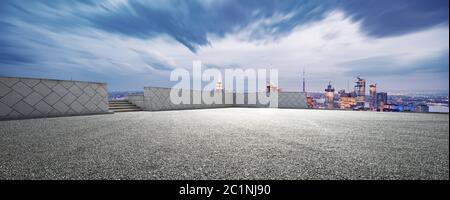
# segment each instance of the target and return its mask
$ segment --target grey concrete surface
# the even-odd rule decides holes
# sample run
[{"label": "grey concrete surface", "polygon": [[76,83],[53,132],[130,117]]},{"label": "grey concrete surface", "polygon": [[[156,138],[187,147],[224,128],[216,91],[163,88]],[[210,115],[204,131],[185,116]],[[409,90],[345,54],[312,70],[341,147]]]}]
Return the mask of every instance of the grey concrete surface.
[{"label": "grey concrete surface", "polygon": [[225,108],[223,109],[185,110],[178,111],[117,113],[110,115],[103,115],[0,121],[0,179],[444,179],[449,180],[449,114],[389,113],[318,110],[250,108]]}]

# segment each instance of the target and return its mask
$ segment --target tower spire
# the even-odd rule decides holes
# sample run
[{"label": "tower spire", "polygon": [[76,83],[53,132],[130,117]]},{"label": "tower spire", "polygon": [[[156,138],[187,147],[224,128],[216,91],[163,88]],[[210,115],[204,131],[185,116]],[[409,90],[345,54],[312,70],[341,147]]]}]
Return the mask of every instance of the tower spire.
[{"label": "tower spire", "polygon": [[305,93],[306,92],[305,87],[305,70],[303,67],[303,78],[302,87],[302,91]]}]

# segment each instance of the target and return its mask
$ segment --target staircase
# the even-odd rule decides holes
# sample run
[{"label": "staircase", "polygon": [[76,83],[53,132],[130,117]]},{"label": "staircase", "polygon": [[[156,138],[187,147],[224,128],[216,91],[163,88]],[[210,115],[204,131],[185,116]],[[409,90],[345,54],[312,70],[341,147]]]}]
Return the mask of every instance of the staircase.
[{"label": "staircase", "polygon": [[133,104],[126,100],[109,100],[109,110],[115,112],[126,112],[137,111],[141,111],[141,109],[134,104]]}]

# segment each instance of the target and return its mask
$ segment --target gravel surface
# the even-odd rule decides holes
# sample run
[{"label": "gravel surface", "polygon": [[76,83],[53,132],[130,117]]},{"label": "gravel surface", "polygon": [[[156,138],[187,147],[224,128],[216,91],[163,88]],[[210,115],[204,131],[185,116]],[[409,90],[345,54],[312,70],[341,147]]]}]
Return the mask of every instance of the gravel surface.
[{"label": "gravel surface", "polygon": [[449,180],[449,114],[383,113],[343,111],[248,108],[214,109],[152,112],[136,112],[101,115],[0,121],[0,179],[444,179]]}]

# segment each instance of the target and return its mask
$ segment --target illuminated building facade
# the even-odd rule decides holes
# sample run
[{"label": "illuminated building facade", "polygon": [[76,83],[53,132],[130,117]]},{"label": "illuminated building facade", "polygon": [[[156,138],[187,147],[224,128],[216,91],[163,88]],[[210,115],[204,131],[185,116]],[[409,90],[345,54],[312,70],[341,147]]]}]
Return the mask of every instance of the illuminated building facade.
[{"label": "illuminated building facade", "polygon": [[356,83],[355,87],[356,99],[356,106],[360,108],[364,108],[365,100],[365,79],[363,79],[359,77],[357,77],[357,81],[354,83]]},{"label": "illuminated building facade", "polygon": [[333,87],[332,88],[330,81],[326,89],[325,90],[325,104],[326,108],[331,109],[335,108],[334,107],[334,91],[335,91]]},{"label": "illuminated building facade", "polygon": [[369,86],[369,95],[370,93],[369,100],[369,106],[370,110],[375,110],[376,112],[377,108],[377,88],[376,84],[374,84]]},{"label": "illuminated building facade", "polygon": [[281,89],[277,86],[271,82],[268,82],[266,86],[266,92],[281,92]]},{"label": "illuminated building facade", "polygon": [[353,109],[353,108],[356,104],[356,99],[352,93],[346,93],[345,90],[340,90],[338,94],[339,94],[339,108],[342,109]]}]

